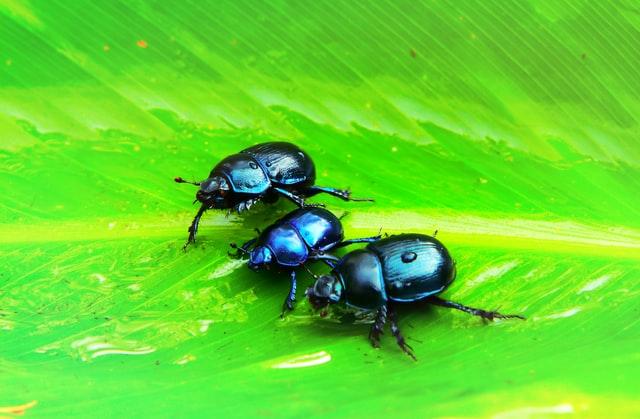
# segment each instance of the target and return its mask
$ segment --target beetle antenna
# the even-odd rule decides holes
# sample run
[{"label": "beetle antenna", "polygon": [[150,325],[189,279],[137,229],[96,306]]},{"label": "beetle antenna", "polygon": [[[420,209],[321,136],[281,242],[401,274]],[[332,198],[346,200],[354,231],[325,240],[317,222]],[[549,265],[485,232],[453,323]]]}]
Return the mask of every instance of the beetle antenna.
[{"label": "beetle antenna", "polygon": [[250,253],[245,249],[241,247],[240,247],[235,243],[230,243],[230,247],[236,250],[236,251],[235,255],[228,251],[228,255],[232,257],[239,258],[240,258],[244,255],[246,255]]},{"label": "beetle antenna", "polygon": [[434,237],[436,237],[438,233],[438,229],[436,229],[433,234],[432,237],[436,238]]},{"label": "beetle antenna", "polygon": [[180,177],[175,177],[174,180],[177,183],[188,183],[199,187],[201,182],[188,181]]},{"label": "beetle antenna", "polygon": [[230,243],[230,247],[238,251],[239,252],[246,254],[249,254],[249,252],[245,249],[241,247],[240,247],[235,243]]}]

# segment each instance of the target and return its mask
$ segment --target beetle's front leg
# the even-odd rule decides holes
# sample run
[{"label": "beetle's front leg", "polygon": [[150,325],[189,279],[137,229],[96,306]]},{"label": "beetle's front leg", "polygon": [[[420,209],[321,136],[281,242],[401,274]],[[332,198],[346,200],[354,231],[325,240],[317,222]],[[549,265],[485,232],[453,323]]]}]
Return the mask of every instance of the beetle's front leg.
[{"label": "beetle's front leg", "polygon": [[188,230],[189,234],[187,242],[184,244],[183,249],[185,251],[190,243],[195,243],[196,237],[198,231],[199,223],[201,218],[204,213],[208,208],[207,206],[203,204],[198,211],[191,224]]},{"label": "beetle's front leg", "polygon": [[418,361],[413,352],[413,348],[408,344],[407,344],[405,339],[401,333],[398,325],[396,312],[391,305],[389,308],[389,317],[391,325],[391,331],[401,349],[415,361]]},{"label": "beetle's front leg", "polygon": [[274,187],[273,189],[278,193],[291,201],[300,207],[324,207],[324,204],[306,204],[304,198],[291,192],[281,188]]},{"label": "beetle's front leg", "polygon": [[485,320],[492,321],[497,318],[500,319],[517,318],[525,320],[525,317],[520,315],[502,314],[496,311],[486,311],[486,310],[469,307],[458,303],[442,299],[433,295],[432,297],[429,297],[427,301],[432,304],[444,307],[456,309],[473,315],[478,316]]},{"label": "beetle's front leg", "polygon": [[386,322],[387,316],[387,306],[383,304],[377,311],[375,320],[370,330],[369,337],[371,344],[376,348],[380,348],[380,337],[383,333],[384,326]]},{"label": "beetle's front leg", "polygon": [[293,304],[295,303],[296,297],[296,289],[297,285],[296,278],[296,274],[295,270],[291,270],[291,282],[289,294],[285,300],[283,305],[281,314],[281,318],[285,318],[284,317],[287,311],[292,311],[294,308]]}]

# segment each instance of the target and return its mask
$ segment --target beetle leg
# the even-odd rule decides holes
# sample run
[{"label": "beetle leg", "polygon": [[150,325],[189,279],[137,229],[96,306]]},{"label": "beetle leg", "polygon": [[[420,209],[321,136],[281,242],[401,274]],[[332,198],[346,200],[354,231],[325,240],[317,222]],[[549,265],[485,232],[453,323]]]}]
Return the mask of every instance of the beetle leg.
[{"label": "beetle leg", "polygon": [[249,210],[252,206],[260,200],[259,196],[258,198],[254,198],[248,199],[237,204],[234,208],[238,214],[245,211]]},{"label": "beetle leg", "polygon": [[319,253],[314,253],[310,255],[309,255],[308,259],[311,260],[315,260],[324,262],[326,264],[333,269],[340,260],[338,257],[332,255],[326,254],[322,252],[317,252]]},{"label": "beetle leg", "polygon": [[324,253],[322,251],[314,253],[313,253],[307,258],[313,260],[328,261],[337,262],[341,259],[337,257],[329,254]]},{"label": "beetle leg", "polygon": [[458,303],[442,299],[433,295],[432,297],[429,297],[427,301],[432,304],[444,307],[456,309],[482,318],[489,321],[492,321],[497,318],[499,319],[518,318],[524,320],[526,318],[520,315],[506,314],[502,314],[496,311],[486,311],[486,310],[469,307]]},{"label": "beetle leg", "polygon": [[296,298],[296,289],[297,285],[296,280],[296,272],[291,270],[291,284],[289,293],[283,304],[281,316],[279,317],[284,318],[286,312],[294,309],[293,303],[294,305]]},{"label": "beetle leg", "polygon": [[336,264],[340,260],[339,258],[332,255],[326,254],[321,251],[317,253],[313,253],[308,256],[308,260],[320,261],[326,264],[331,268],[335,268]]},{"label": "beetle leg", "polygon": [[389,318],[391,325],[391,331],[401,349],[415,361],[418,361],[413,352],[413,348],[407,343],[405,339],[402,335],[399,328],[397,321],[397,316],[395,311],[392,306],[389,309]]},{"label": "beetle leg", "polygon": [[183,249],[185,252],[190,243],[195,243],[195,241],[201,217],[208,208],[207,206],[203,204],[198,211],[191,224],[188,230],[189,234],[187,242],[184,244]]},{"label": "beetle leg", "polygon": [[332,259],[319,259],[327,265],[332,269],[334,269],[336,266],[336,264],[334,260]]},{"label": "beetle leg", "polygon": [[381,235],[377,235],[375,236],[364,238],[360,238],[345,240],[339,243],[332,248],[335,249],[342,247],[348,246],[352,244],[359,243],[370,243],[375,242],[381,239]]},{"label": "beetle leg", "polygon": [[359,201],[374,202],[374,199],[364,198],[357,199],[351,197],[351,193],[349,190],[345,190],[328,187],[325,187],[313,185],[308,187],[304,191],[304,196],[309,197],[321,193],[326,193],[339,198],[345,201]]},{"label": "beetle leg", "polygon": [[273,189],[278,193],[290,200],[294,203],[300,207],[324,207],[324,204],[306,204],[304,198],[291,192],[281,188],[274,187]]},{"label": "beetle leg", "polygon": [[382,305],[377,311],[375,320],[370,330],[369,339],[373,347],[378,348],[380,347],[380,337],[383,333],[383,329],[386,322],[387,314],[387,309],[386,305]]}]

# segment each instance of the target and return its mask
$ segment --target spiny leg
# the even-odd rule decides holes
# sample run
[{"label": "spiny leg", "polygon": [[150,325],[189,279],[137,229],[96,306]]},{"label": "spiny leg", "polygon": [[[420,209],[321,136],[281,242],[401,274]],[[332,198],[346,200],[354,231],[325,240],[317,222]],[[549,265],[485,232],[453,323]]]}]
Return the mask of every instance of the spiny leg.
[{"label": "spiny leg", "polygon": [[383,329],[386,322],[387,314],[387,308],[385,304],[378,309],[374,323],[371,328],[369,335],[369,339],[372,345],[376,348],[380,348],[380,337],[383,333]]},{"label": "spiny leg", "polygon": [[237,250],[236,251],[235,253],[228,252],[229,256],[236,257],[234,258],[239,258],[243,255],[249,253],[248,248],[256,242],[257,238],[253,238],[245,242],[242,246],[238,247],[235,243],[230,243],[230,247]]},{"label": "spiny leg", "polygon": [[195,241],[201,217],[208,208],[207,206],[203,204],[198,211],[191,224],[188,230],[189,234],[187,242],[184,244],[183,248],[186,252],[186,249],[190,243],[195,243]]},{"label": "spiny leg", "polygon": [[291,270],[291,284],[289,293],[283,304],[281,315],[281,318],[284,318],[286,312],[294,309],[293,305],[296,299],[296,289],[297,285],[296,280],[296,272]]},{"label": "spiny leg", "polygon": [[405,339],[402,335],[397,322],[397,316],[395,311],[392,305],[389,309],[389,318],[391,325],[391,331],[401,349],[415,361],[418,361],[413,352],[413,348],[407,343]]},{"label": "spiny leg", "polygon": [[281,188],[274,187],[273,189],[278,193],[283,196],[290,200],[294,203],[300,207],[324,207],[324,204],[306,204],[304,198],[291,192]]},{"label": "spiny leg", "polygon": [[497,318],[499,319],[518,318],[524,320],[526,318],[520,315],[506,314],[502,314],[496,311],[486,311],[486,310],[469,307],[458,303],[442,299],[438,297],[433,296],[429,297],[427,301],[432,304],[444,307],[456,309],[482,318],[487,320],[492,321]]},{"label": "spiny leg", "polygon": [[346,201],[374,202],[374,199],[364,198],[352,198],[350,190],[345,190],[328,187],[314,185],[306,188],[303,192],[306,197],[310,197],[320,193],[326,193]]}]

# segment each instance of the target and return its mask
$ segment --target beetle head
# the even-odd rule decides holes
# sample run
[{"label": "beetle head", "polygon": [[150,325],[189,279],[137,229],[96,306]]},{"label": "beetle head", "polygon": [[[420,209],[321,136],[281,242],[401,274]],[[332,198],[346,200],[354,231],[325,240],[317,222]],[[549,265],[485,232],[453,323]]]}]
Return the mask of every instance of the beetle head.
[{"label": "beetle head", "polygon": [[259,270],[263,268],[269,269],[269,267],[273,260],[273,256],[272,252],[268,247],[262,246],[257,246],[250,252],[250,256],[248,265],[250,269],[255,270]]},{"label": "beetle head", "polygon": [[229,191],[229,185],[225,178],[218,176],[214,176],[205,180],[200,183],[200,188],[196,194],[196,199],[210,208],[220,209],[229,208],[232,206],[228,199]]},{"label": "beetle head", "polygon": [[310,303],[315,309],[320,309],[332,304],[339,302],[342,296],[343,287],[341,281],[333,274],[320,276],[312,287],[307,288],[306,293]]}]

